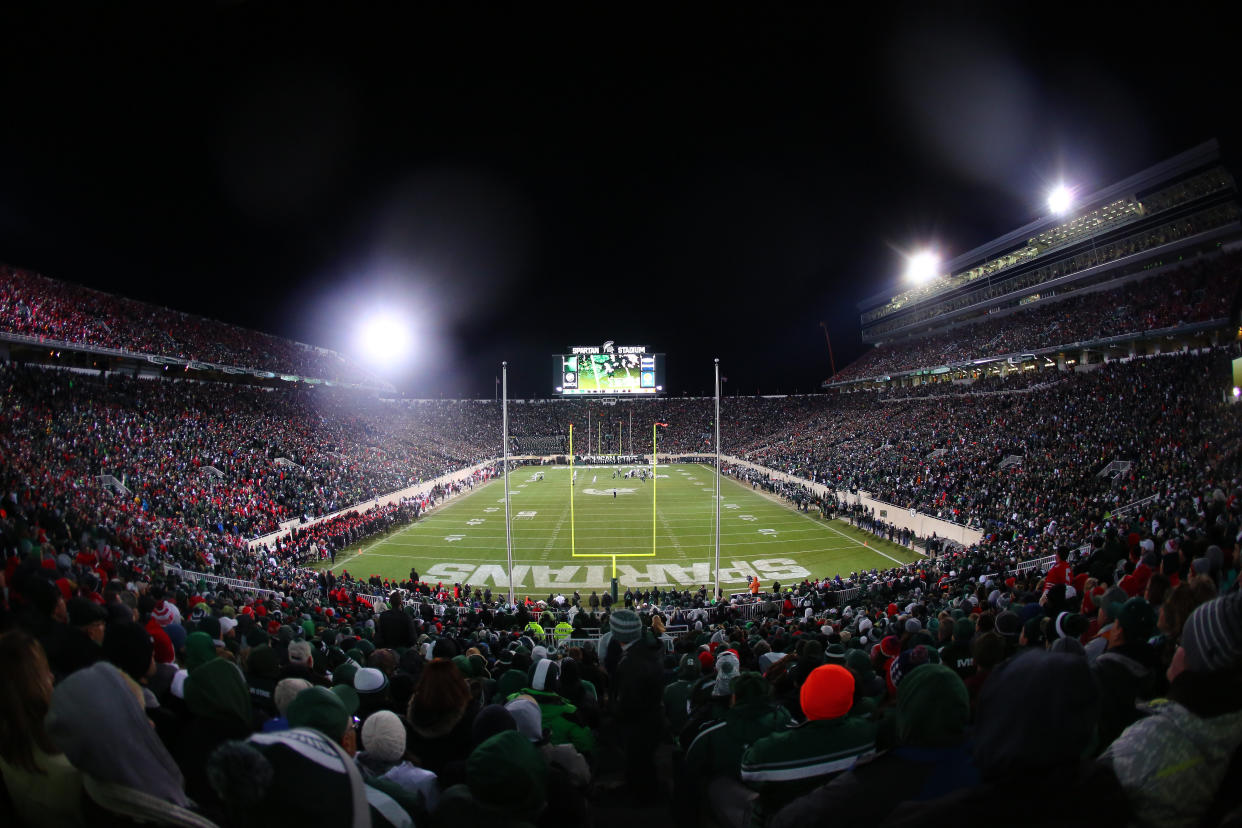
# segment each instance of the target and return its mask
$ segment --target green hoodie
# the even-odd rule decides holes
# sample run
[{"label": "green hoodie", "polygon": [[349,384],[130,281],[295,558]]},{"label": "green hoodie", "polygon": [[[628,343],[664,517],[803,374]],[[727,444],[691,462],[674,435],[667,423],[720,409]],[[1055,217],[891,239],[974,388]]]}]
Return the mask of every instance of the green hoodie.
[{"label": "green hoodie", "polygon": [[589,727],[581,723],[576,715],[577,707],[555,693],[525,688],[505,698],[507,703],[522,695],[529,695],[540,705],[542,728],[548,732],[548,739],[551,744],[571,744],[585,755],[594,751],[595,747],[594,735]]}]

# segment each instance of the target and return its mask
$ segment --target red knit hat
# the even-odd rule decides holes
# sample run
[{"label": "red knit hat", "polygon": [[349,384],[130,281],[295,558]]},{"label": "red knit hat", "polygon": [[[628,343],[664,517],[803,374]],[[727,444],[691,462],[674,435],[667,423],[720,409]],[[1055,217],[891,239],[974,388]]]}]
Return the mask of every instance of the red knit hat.
[{"label": "red knit hat", "polygon": [[713,668],[714,664],[714,657],[712,653],[708,651],[702,651],[698,654],[698,658],[701,668],[704,670],[709,670]]},{"label": "red knit hat", "polygon": [[803,711],[809,720],[824,720],[841,718],[847,714],[853,705],[855,683],[853,675],[843,666],[835,664],[821,666],[812,671],[802,685],[800,693],[800,702]]}]

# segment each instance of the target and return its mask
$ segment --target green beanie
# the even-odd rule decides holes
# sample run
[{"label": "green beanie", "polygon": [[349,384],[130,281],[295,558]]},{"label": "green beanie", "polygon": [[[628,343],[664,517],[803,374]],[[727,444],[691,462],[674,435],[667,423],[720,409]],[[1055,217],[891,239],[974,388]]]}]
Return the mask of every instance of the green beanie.
[{"label": "green beanie", "polygon": [[230,661],[220,658],[214,658],[189,674],[184,684],[184,696],[187,707],[195,715],[205,719],[248,727],[251,723],[252,714],[249,689],[239,669]]},{"label": "green beanie", "polygon": [[458,655],[451,659],[452,663],[457,667],[463,678],[467,679],[475,677],[475,672],[469,658],[463,655]]},{"label": "green beanie", "polygon": [[468,786],[475,799],[486,807],[502,808],[508,813],[520,818],[534,819],[545,805],[546,762],[528,738],[516,730],[507,730],[492,736],[478,745],[468,757],[466,769]]},{"label": "green beanie", "polygon": [[188,672],[192,673],[208,662],[218,657],[214,643],[210,635],[204,632],[193,632],[187,637],[185,647],[185,666]]},{"label": "green beanie", "polygon": [[506,699],[511,695],[523,689],[527,684],[527,675],[525,671],[510,669],[503,673],[498,681],[497,690],[497,699],[502,700]]},{"label": "green beanie", "polygon": [[771,694],[771,685],[759,672],[743,672],[731,681],[731,690],[738,703],[765,699]]},{"label": "green beanie", "polygon": [[279,679],[279,669],[278,660],[274,650],[269,645],[262,645],[251,649],[247,661],[247,667],[249,676],[274,680]]},{"label": "green beanie", "polygon": [[352,687],[355,676],[359,668],[357,663],[353,661],[346,661],[338,666],[332,673],[333,683],[337,685],[344,685]]},{"label": "green beanie", "polygon": [[954,626],[953,639],[960,641],[967,641],[975,634],[975,626],[973,621],[968,618],[961,618],[956,621]]},{"label": "green beanie", "polygon": [[898,686],[896,725],[899,744],[906,746],[933,748],[954,746],[962,742],[970,715],[969,695],[963,682],[951,668],[936,664],[924,664],[906,675]]}]

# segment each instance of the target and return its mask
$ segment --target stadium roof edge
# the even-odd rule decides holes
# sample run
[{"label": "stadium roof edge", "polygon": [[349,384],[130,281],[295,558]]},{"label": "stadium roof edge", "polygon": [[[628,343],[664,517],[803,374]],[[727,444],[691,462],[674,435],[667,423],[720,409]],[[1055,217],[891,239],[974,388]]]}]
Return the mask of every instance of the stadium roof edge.
[{"label": "stadium roof edge", "polygon": [[[1080,199],[1080,210],[1114,200],[1121,195],[1136,192],[1149,186],[1188,172],[1220,159],[1220,145],[1215,137]],[[1042,231],[1066,222],[1065,216],[1045,215],[1021,227],[958,256],[945,264],[945,270],[951,274],[964,270],[970,265],[1007,251],[1016,244],[1025,242]],[[888,302],[904,289],[895,284],[857,304],[857,310],[861,312]]]}]

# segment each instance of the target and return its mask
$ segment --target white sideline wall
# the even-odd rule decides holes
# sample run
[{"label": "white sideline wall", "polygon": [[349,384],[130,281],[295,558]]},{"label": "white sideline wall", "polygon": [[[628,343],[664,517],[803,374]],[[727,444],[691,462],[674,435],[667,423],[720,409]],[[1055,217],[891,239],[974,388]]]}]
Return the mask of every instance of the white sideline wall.
[{"label": "white sideline wall", "polygon": [[[249,549],[271,544],[291,534],[294,529],[309,528],[322,522],[352,511],[364,512],[377,506],[385,506],[403,499],[427,493],[438,484],[456,482],[469,477],[476,471],[497,462],[493,459],[426,481],[382,495],[372,500],[367,500],[305,522],[295,520],[283,522],[280,530],[247,541]],[[509,458],[511,462],[518,458]]]},{"label": "white sideline wall", "polygon": [[820,496],[830,493],[835,494],[838,500],[845,503],[859,503],[874,510],[878,518],[881,510],[887,513],[882,519],[902,528],[911,529],[918,537],[929,537],[933,532],[940,538],[946,538],[970,546],[979,542],[983,536],[983,532],[962,525],[934,517],[873,498],[866,492],[853,493],[842,490],[834,490],[825,484],[815,483],[806,479],[768,468],[733,456],[721,455],[722,462],[749,468],[771,476],[772,478],[805,486]]}]

